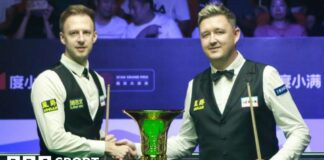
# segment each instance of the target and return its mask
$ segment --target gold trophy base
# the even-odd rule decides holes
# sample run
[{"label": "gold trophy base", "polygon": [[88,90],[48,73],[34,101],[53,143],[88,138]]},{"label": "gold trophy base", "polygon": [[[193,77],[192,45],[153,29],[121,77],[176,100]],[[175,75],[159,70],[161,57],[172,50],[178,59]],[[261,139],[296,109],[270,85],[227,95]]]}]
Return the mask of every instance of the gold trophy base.
[{"label": "gold trophy base", "polygon": [[167,156],[163,155],[155,156],[153,157],[148,155],[146,156],[141,156],[140,160],[167,160]]}]

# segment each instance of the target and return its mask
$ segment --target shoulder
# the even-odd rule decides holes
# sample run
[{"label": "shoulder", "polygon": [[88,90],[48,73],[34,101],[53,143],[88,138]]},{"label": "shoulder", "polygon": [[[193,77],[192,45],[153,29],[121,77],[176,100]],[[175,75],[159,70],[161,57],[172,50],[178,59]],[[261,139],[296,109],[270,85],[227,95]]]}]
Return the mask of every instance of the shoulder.
[{"label": "shoulder", "polygon": [[155,19],[157,22],[166,23],[174,21],[172,18],[166,15],[158,13],[156,13]]},{"label": "shoulder", "polygon": [[306,29],[302,26],[298,24],[290,24],[289,26],[289,30],[294,33],[297,34],[304,34],[305,30]]},{"label": "shoulder", "polygon": [[46,92],[58,92],[64,89],[64,86],[60,78],[56,72],[52,70],[45,70],[37,76],[33,83],[32,89],[32,93],[40,91],[45,93]]},{"label": "shoulder", "polygon": [[208,78],[211,73],[211,68],[209,67],[207,68],[203,71],[198,74],[194,77],[194,80],[199,80]]},{"label": "shoulder", "polygon": [[252,60],[246,59],[246,63],[249,65],[254,65],[259,68],[264,68],[268,65],[267,64],[260,62]]},{"label": "shoulder", "polygon": [[266,33],[270,30],[270,26],[268,25],[264,25],[260,26],[257,26],[254,32],[254,36],[258,37],[261,36],[267,36],[268,34]]},{"label": "shoulder", "polygon": [[105,84],[104,81],[105,81],[103,77],[97,72],[93,70],[96,75],[98,78],[101,84]]},{"label": "shoulder", "polygon": [[290,24],[289,27],[291,29],[302,30],[305,28],[301,26],[302,25],[296,24]]},{"label": "shoulder", "polygon": [[113,22],[119,24],[123,26],[127,26],[127,24],[126,20],[125,20],[122,18],[118,16],[113,16],[112,19]]},{"label": "shoulder", "polygon": [[48,69],[44,71],[39,74],[36,78],[34,82],[34,83],[37,82],[47,81],[60,80],[60,79],[57,73],[54,71],[50,69]]},{"label": "shoulder", "polygon": [[264,70],[264,74],[266,75],[279,74],[278,70],[274,67],[270,65],[266,65]]}]

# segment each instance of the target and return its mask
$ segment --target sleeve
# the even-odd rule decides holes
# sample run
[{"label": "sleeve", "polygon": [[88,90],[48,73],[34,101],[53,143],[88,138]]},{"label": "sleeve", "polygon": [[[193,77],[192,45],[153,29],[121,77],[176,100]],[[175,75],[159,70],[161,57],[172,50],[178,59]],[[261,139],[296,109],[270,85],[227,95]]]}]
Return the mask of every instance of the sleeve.
[{"label": "sleeve", "polygon": [[286,137],[286,141],[282,148],[270,159],[273,160],[292,160],[290,159],[298,160],[300,156],[305,149],[309,145],[310,139],[309,130],[304,121],[301,115],[288,90],[285,86],[279,75],[278,71],[274,68],[270,66],[266,66],[263,75],[263,86],[264,96],[266,103],[269,108],[273,113],[276,123],[283,131]]},{"label": "sleeve", "polygon": [[191,154],[195,148],[197,144],[197,137],[195,129],[192,118],[191,117],[189,112],[190,108],[191,99],[192,91],[192,81],[190,81],[188,87],[185,102],[185,107],[182,122],[182,124],[178,135],[169,139],[168,140],[167,149],[167,153],[168,159],[177,159]]},{"label": "sleeve", "polygon": [[104,155],[105,145],[104,141],[90,140],[73,134],[65,131],[64,126],[65,115],[64,112],[64,103],[66,96],[65,89],[60,79],[57,74],[53,71],[48,70],[39,75],[35,80],[32,88],[31,95],[31,99],[35,115],[40,132],[45,144],[49,150],[55,153],[60,154],[64,156],[75,157],[79,157],[100,156]]},{"label": "sleeve", "polygon": [[175,19],[179,21],[188,21],[190,20],[190,16],[188,2],[187,0],[175,0],[174,3],[175,1],[174,11],[175,15]]}]

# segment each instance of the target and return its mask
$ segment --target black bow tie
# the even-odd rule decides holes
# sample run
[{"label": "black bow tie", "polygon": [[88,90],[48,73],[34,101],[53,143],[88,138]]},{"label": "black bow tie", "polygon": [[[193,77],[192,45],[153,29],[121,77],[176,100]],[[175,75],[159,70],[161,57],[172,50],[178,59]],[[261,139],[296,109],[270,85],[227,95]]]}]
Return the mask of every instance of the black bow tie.
[{"label": "black bow tie", "polygon": [[217,71],[217,72],[212,74],[211,77],[214,82],[216,82],[224,75],[227,77],[225,78],[232,79],[234,75],[234,71],[233,69],[231,70]]},{"label": "black bow tie", "polygon": [[89,80],[89,78],[88,69],[85,68],[82,73],[83,76]]}]

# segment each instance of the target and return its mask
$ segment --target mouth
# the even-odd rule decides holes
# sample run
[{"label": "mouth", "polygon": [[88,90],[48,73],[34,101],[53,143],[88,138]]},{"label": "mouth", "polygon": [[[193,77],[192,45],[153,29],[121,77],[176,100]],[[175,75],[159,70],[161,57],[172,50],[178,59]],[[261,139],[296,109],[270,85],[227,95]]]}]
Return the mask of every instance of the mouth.
[{"label": "mouth", "polygon": [[209,47],[209,50],[212,51],[216,51],[220,49],[222,47],[219,46],[217,47]]},{"label": "mouth", "polygon": [[80,52],[81,52],[85,51],[86,47],[82,46],[79,46],[75,48]]}]

